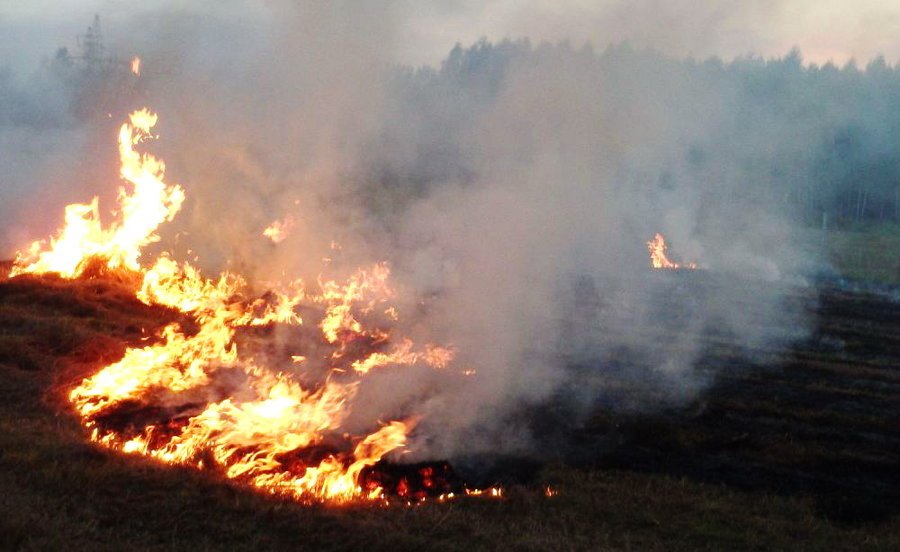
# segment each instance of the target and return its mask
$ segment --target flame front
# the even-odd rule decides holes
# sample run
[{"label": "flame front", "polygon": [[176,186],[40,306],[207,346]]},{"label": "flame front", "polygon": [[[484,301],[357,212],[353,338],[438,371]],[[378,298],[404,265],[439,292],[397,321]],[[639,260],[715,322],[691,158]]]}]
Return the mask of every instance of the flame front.
[{"label": "flame front", "polygon": [[686,263],[680,264],[672,261],[668,258],[667,251],[667,246],[664,238],[662,234],[656,233],[653,239],[647,242],[647,246],[649,251],[651,266],[656,269],[677,269],[681,268],[696,269],[697,265],[694,263]]},{"label": "flame front", "polygon": [[[120,174],[129,187],[120,190],[118,218],[105,229],[100,222],[98,201],[67,206],[64,227],[48,242],[34,242],[26,252],[18,255],[12,274],[57,273],[65,278],[89,277],[88,267],[97,261],[110,270],[136,275],[136,297],[144,303],[168,306],[192,317],[199,327],[188,332],[176,324],[167,326],[153,345],[127,349],[122,359],[99,370],[71,390],[69,398],[96,442],[112,449],[149,456],[164,462],[220,469],[225,475],[266,491],[307,499],[349,500],[381,498],[384,490],[377,486],[361,487],[360,473],[389,453],[404,448],[414,420],[374,421],[368,434],[349,436],[341,430],[362,379],[376,367],[420,364],[444,369],[453,358],[453,349],[429,345],[419,351],[410,339],[393,340],[385,328],[365,328],[365,317],[382,312],[385,320],[396,320],[396,308],[382,308],[393,292],[388,283],[390,268],[384,263],[358,271],[344,283],[320,280],[312,291],[297,280],[256,299],[248,298],[248,284],[238,275],[226,273],[215,279],[205,278],[196,267],[163,254],[149,263],[140,263],[142,247],[158,240],[157,227],[177,214],[185,198],[182,188],[165,182],[163,161],[134,148],[150,136],[158,117],[146,109],[134,112],[119,133]],[[239,354],[236,335],[255,326],[280,324],[297,327],[305,324],[297,310],[302,305],[321,314],[321,322],[308,327],[319,336],[320,348],[291,355],[296,364],[315,356],[330,367],[330,375],[316,385],[302,386],[294,372],[273,370]]]},{"label": "flame front", "polygon": [[133,147],[152,136],[150,132],[157,121],[157,116],[144,108],[131,114],[130,121],[122,125],[119,135],[120,174],[128,186],[119,189],[119,217],[108,228],[104,228],[99,217],[98,201],[96,197],[88,204],[72,204],[65,208],[65,224],[61,231],[47,243],[43,241],[33,242],[27,252],[18,254],[11,276],[26,273],[57,273],[64,277],[73,278],[81,276],[93,260],[99,260],[110,269],[141,270],[138,261],[142,247],[159,240],[156,230],[163,222],[171,220],[180,209],[185,197],[183,189],[177,185],[171,185],[164,182],[165,163],[151,155],[138,153]]}]

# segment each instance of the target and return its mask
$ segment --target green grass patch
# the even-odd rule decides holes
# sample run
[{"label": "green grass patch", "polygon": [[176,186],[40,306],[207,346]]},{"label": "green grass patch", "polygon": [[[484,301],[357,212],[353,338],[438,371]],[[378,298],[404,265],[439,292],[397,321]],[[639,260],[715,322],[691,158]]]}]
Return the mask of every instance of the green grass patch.
[{"label": "green grass patch", "polygon": [[805,248],[823,251],[824,259],[842,276],[849,279],[891,284],[900,284],[900,225],[880,225],[853,229],[819,230],[810,230],[805,238]]}]

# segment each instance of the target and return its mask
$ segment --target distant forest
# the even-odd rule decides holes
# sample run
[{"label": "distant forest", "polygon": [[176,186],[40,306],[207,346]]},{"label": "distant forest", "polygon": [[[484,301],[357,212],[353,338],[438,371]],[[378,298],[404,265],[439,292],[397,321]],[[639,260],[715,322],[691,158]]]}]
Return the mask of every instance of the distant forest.
[{"label": "distant forest", "polygon": [[[617,44],[599,52],[566,44],[534,46],[526,40],[456,46],[438,67],[390,67],[386,115],[368,160],[378,185],[419,195],[447,180],[464,182],[479,170],[469,162],[467,147],[471,133],[491,123],[482,116],[510,99],[509,90],[527,87],[548,92],[534,95],[536,104],[522,107],[522,136],[528,136],[530,119],[562,112],[577,120],[581,116],[608,138],[597,150],[624,185],[634,181],[667,189],[690,188],[695,182],[721,183],[721,194],[765,195],[793,218],[812,226],[850,226],[900,222],[900,69],[879,57],[861,67],[852,62],[843,66],[804,64],[798,50],[776,59],[745,57],[728,62],[719,59],[677,60],[659,53]],[[108,55],[96,37],[82,42],[82,51],[74,55],[62,48],[33,76],[25,78],[0,68],[0,137],[11,138],[10,130],[73,127],[92,117],[105,116],[111,105],[125,104],[122,95],[133,95],[126,62]],[[571,97],[554,95],[554,83],[562,80],[582,93],[570,112],[564,110]],[[415,151],[400,161],[377,150],[399,142],[414,144]],[[577,132],[554,147],[580,146]],[[618,144],[616,152],[602,151],[611,144]],[[542,128],[552,128],[552,121],[542,121]]]},{"label": "distant forest", "polygon": [[[456,155],[458,141],[453,129],[466,128],[464,121],[493,101],[504,101],[504,88],[510,85],[510,75],[531,72],[529,86],[552,86],[555,79],[578,79],[607,114],[598,118],[591,108],[579,105],[586,118],[615,123],[606,133],[634,134],[627,126],[642,124],[644,140],[622,139],[635,149],[654,149],[652,157],[638,155],[620,167],[624,181],[645,168],[656,172],[648,177],[661,187],[690,186],[693,180],[730,179],[724,193],[734,193],[737,186],[774,197],[793,218],[818,226],[825,216],[829,225],[849,226],[900,221],[900,69],[879,57],[859,68],[854,61],[843,66],[804,64],[799,50],[773,60],[747,56],[727,63],[714,57],[703,61],[673,59],[654,51],[638,50],[626,45],[611,46],[599,54],[589,47],[575,49],[567,44],[533,46],[527,41],[492,43],[483,41],[468,48],[455,47],[438,69],[402,70],[400,79],[405,117],[430,119],[432,124],[447,129],[440,143],[432,144],[431,156],[444,157],[443,168],[460,166],[445,157]],[[660,143],[651,143],[655,131],[659,131]]]}]

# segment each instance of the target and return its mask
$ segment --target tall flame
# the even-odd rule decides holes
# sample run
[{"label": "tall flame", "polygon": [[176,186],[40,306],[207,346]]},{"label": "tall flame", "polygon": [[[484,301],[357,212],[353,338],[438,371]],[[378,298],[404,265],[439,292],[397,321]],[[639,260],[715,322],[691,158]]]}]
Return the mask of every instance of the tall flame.
[{"label": "tall flame", "polygon": [[65,224],[60,232],[47,243],[43,241],[33,242],[26,252],[18,254],[11,276],[26,273],[56,273],[69,278],[79,277],[93,259],[101,259],[108,268],[138,271],[140,267],[138,260],[142,247],[159,240],[156,230],[161,223],[171,220],[180,209],[185,197],[183,189],[177,185],[164,183],[165,163],[149,154],[139,154],[133,147],[151,137],[151,130],[157,121],[157,116],[145,108],[130,114],[130,121],[122,125],[118,138],[121,167],[120,174],[128,186],[119,189],[119,211],[117,219],[107,228],[103,227],[99,214],[97,196],[88,204],[72,204],[65,208]]},{"label": "tall flame", "polygon": [[677,269],[681,268],[696,269],[697,266],[694,262],[681,264],[672,261],[668,258],[667,251],[667,247],[665,239],[661,233],[656,233],[653,239],[647,242],[647,246],[649,251],[651,266],[656,269]]},{"label": "tall flame", "polygon": [[[104,367],[72,389],[68,397],[95,441],[114,450],[145,455],[165,462],[220,469],[225,475],[263,490],[303,498],[339,500],[380,498],[384,490],[376,485],[362,486],[360,474],[387,454],[404,448],[414,420],[373,421],[370,433],[348,437],[340,432],[360,383],[375,367],[421,364],[444,369],[453,358],[453,349],[429,345],[418,351],[411,340],[400,338],[394,346],[389,333],[383,328],[367,329],[362,322],[375,312],[385,312],[385,319],[396,319],[396,309],[376,310],[392,296],[388,266],[382,263],[355,273],[345,283],[318,281],[318,290],[307,290],[301,281],[292,282],[257,299],[247,297],[247,285],[240,276],[227,273],[210,280],[189,263],[178,263],[165,253],[146,265],[140,262],[142,247],[158,240],[157,227],[177,214],[185,198],[182,188],[165,182],[163,161],[134,149],[149,137],[158,116],[145,109],[133,112],[119,132],[120,174],[129,187],[120,189],[118,218],[105,229],[99,220],[98,201],[67,206],[64,226],[49,243],[36,242],[17,258],[12,275],[53,272],[67,278],[86,277],[88,263],[99,262],[111,270],[136,274],[140,280],[135,296],[144,303],[168,306],[194,317],[199,327],[190,333],[175,324],[166,327],[155,344],[127,349],[122,359]],[[320,311],[322,320],[310,328],[320,335],[320,347],[334,351],[324,358],[333,374],[317,385],[303,386],[291,372],[273,370],[239,354],[235,335],[244,328],[277,324],[303,326],[298,310],[301,305]],[[316,349],[291,356],[297,363],[318,354]]]},{"label": "tall flame", "polygon": [[141,72],[141,61],[140,57],[136,56],[132,58],[130,63],[131,71],[135,76],[140,76]]}]

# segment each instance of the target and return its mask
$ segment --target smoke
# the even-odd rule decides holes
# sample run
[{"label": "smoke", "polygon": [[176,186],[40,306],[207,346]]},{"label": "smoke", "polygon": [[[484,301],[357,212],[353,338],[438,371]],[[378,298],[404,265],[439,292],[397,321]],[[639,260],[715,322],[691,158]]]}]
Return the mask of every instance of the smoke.
[{"label": "smoke", "polygon": [[[420,456],[528,449],[534,444],[521,412],[563,396],[576,418],[599,403],[641,410],[692,399],[709,383],[695,368],[704,353],[703,333],[712,328],[733,334],[748,351],[803,336],[803,315],[786,307],[785,281],[810,272],[819,259],[804,246],[802,226],[786,207],[783,183],[811,177],[814,154],[829,129],[814,117],[771,110],[751,100],[732,67],[717,60],[696,63],[622,46],[598,53],[591,48],[506,41],[454,48],[439,66],[416,69],[395,63],[407,52],[411,4],[273,1],[243,6],[231,3],[215,16],[175,4],[127,17],[118,12],[106,28],[122,59],[138,53],[144,61],[140,81],[116,69],[88,75],[47,62],[31,81],[0,72],[0,168],[5,176],[3,210],[6,251],[48,232],[63,205],[98,192],[111,199],[117,184],[111,146],[114,129],[128,109],[146,103],[161,114],[154,151],[167,161],[169,178],[184,185],[189,196],[181,215],[163,231],[163,247],[182,257],[197,255],[208,272],[232,268],[262,283],[289,277],[339,276],[362,264],[390,260],[409,334],[418,340],[452,344],[476,375],[462,380],[426,370],[383,371],[364,386],[354,407],[357,419],[424,416],[411,449]],[[645,241],[662,231],[678,256],[711,271],[694,277],[704,286],[680,286],[681,277],[649,273]],[[747,12],[701,9],[702,21],[682,17],[660,45],[678,54],[693,52],[694,23],[719,36]],[[602,17],[610,21],[628,20],[629,37],[655,34],[621,4],[612,4]],[[657,325],[660,298],[676,295],[684,311],[663,332]],[[286,240],[275,246],[261,235],[267,224],[287,216],[297,223]],[[624,399],[608,388],[613,374],[647,390]],[[47,220],[28,223],[36,207]],[[657,2],[642,2],[647,11],[662,6]]]},{"label": "smoke", "polygon": [[[389,160],[388,180],[419,172],[433,177],[394,221],[394,253],[400,275],[411,288],[435,293],[429,325],[454,338],[465,361],[478,369],[478,380],[457,392],[437,393],[426,406],[432,445],[444,454],[481,448],[497,451],[499,441],[514,448],[531,446],[513,413],[562,395],[575,418],[607,397],[603,373],[623,362],[634,362],[626,377],[640,378],[648,408],[690,400],[708,381],[693,370],[704,351],[702,335],[711,327],[733,331],[748,348],[785,339],[779,332],[800,314],[783,309],[781,286],[762,293],[746,279],[778,280],[786,274],[799,274],[812,259],[797,248],[794,222],[781,211],[770,191],[740,169],[747,156],[770,147],[773,130],[754,141],[742,139],[738,152],[731,148],[730,108],[736,91],[699,78],[658,55],[624,53],[598,56],[589,50],[573,51],[566,46],[480,45],[467,52],[455,51],[428,85],[412,87],[430,103],[435,95],[445,105],[410,108],[430,119],[413,127],[390,125],[388,144],[416,144],[420,151]],[[677,331],[660,332],[656,320],[672,283],[648,278],[646,240],[661,230],[678,246],[678,253],[717,273],[732,273],[720,286],[689,291],[687,301],[671,301],[672,307],[690,312]],[[463,93],[456,97],[427,87],[446,86]],[[440,129],[441,135],[422,136],[423,128]],[[421,157],[438,160],[438,167],[423,166]],[[441,158],[452,150],[453,163]]]}]

